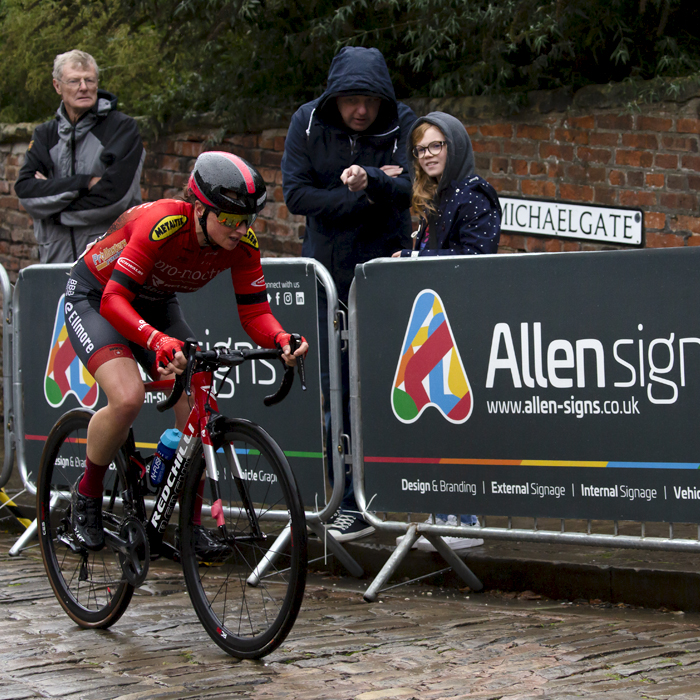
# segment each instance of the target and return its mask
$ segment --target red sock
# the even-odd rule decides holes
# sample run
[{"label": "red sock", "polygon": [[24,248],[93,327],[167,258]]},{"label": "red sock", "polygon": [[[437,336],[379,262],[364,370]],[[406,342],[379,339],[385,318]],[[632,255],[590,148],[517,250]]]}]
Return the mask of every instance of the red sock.
[{"label": "red sock", "polygon": [[109,465],[102,466],[94,464],[90,459],[86,457],[86,470],[78,486],[78,490],[81,495],[92,498],[98,498],[102,497],[103,491],[103,478],[108,469]]}]

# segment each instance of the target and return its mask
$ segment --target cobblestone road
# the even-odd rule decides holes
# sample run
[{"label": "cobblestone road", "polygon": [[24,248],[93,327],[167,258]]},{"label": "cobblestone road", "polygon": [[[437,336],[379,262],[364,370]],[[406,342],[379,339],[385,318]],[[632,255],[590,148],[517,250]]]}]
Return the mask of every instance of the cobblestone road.
[{"label": "cobblestone road", "polygon": [[493,595],[471,595],[420,588],[398,588],[370,605],[343,580],[317,577],[311,581],[300,618],[283,646],[260,662],[238,662],[219,651],[200,626],[190,606],[178,568],[169,563],[153,565],[147,584],[139,590],[123,618],[108,631],[83,631],[72,624],[54,599],[35,548],[18,559],[6,556],[13,539],[0,534],[0,700],[39,698],[130,700],[196,698],[350,700],[479,698],[493,700],[600,698],[607,700],[657,699],[696,700],[700,697],[700,617],[654,611],[579,606],[544,600],[509,600]]}]

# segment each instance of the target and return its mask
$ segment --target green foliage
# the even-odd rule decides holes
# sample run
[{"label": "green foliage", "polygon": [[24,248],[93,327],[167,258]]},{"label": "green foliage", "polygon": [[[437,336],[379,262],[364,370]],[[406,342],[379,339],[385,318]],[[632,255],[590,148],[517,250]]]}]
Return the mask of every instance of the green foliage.
[{"label": "green foliage", "polygon": [[141,0],[140,9],[166,31],[164,49],[173,53],[180,45],[196,46],[200,80],[189,96],[200,104],[235,116],[256,108],[286,110],[321,93],[330,61],[339,48],[346,45],[377,46],[387,58],[398,95],[436,97],[485,94],[504,95],[515,105],[519,95],[528,90],[581,87],[588,84],[692,75],[700,69],[700,40],[694,28],[700,23],[700,5],[694,0],[445,0],[345,0],[339,3],[322,0]]},{"label": "green foliage", "polygon": [[386,55],[394,57],[400,85],[409,93],[433,96],[489,94],[569,86],[575,89],[587,84],[634,79],[647,79],[661,75],[682,76],[700,68],[700,41],[697,32],[688,32],[700,22],[700,6],[692,0],[498,0],[375,0],[369,12],[365,0],[351,0],[326,17],[315,20],[312,32],[315,37],[331,36],[339,45],[354,44],[381,45]]},{"label": "green foliage", "polygon": [[645,81],[697,75],[700,70],[700,4],[693,0],[103,0],[0,0],[0,55],[5,70],[0,78],[0,120],[47,118],[58,104],[49,79],[54,54],[76,47],[92,52],[103,70],[100,84],[118,95],[124,109],[135,115],[148,115],[161,122],[203,111],[223,113],[243,124],[258,124],[260,119],[284,113],[321,93],[332,57],[344,45],[377,46],[386,56],[398,96],[500,95],[515,106],[527,90],[581,87],[613,81]]},{"label": "green foliage", "polygon": [[166,116],[162,108],[179,83],[179,76],[186,70],[177,59],[166,65],[162,60],[161,36],[154,24],[143,21],[138,25],[118,0],[0,0],[0,61],[4,68],[0,76],[0,121],[10,122],[43,120],[52,116],[60,102],[52,85],[53,60],[57,54],[76,48],[84,50],[94,56],[100,68],[100,86],[118,95],[121,107],[134,114],[147,114],[159,119]]}]

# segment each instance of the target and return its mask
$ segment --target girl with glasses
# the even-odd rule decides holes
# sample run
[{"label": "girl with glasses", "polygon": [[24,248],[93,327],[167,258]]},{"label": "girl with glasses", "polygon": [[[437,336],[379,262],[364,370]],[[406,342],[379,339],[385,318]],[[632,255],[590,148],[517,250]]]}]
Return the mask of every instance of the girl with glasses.
[{"label": "girl with glasses", "polygon": [[[421,219],[418,230],[414,235],[414,249],[399,251],[392,257],[408,257],[446,255],[472,255],[486,253],[496,253],[500,235],[501,209],[496,192],[490,184],[475,174],[473,149],[469,136],[463,124],[453,116],[440,112],[433,112],[415,121],[409,136],[409,158],[413,168],[412,207]],[[449,526],[474,527],[480,525],[475,515],[436,514],[428,519],[428,523]],[[454,551],[482,545],[484,539],[446,536],[444,540]],[[423,551],[435,551],[434,546],[422,535],[412,546]],[[403,540],[402,536],[397,539],[397,546]]]},{"label": "girl with glasses", "polygon": [[442,112],[432,112],[414,123],[409,136],[409,159],[412,165],[413,175],[412,206],[420,218],[420,226],[413,239],[413,249],[396,252],[393,257],[449,255],[466,255],[486,253],[496,253],[500,236],[501,208],[494,188],[475,173],[472,144],[464,126],[457,118]]}]

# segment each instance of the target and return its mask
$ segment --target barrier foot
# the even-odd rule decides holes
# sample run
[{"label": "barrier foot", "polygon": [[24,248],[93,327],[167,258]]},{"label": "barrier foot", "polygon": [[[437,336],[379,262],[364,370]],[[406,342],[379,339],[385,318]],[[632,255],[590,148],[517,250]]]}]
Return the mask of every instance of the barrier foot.
[{"label": "barrier foot", "polygon": [[279,534],[255,569],[247,579],[247,584],[254,587],[258,585],[265,574],[289,543],[291,539],[291,523],[288,523],[284,530]]},{"label": "barrier foot", "polygon": [[18,556],[23,549],[27,547],[37,534],[38,526],[38,521],[35,519],[27,528],[23,534],[16,541],[9,551],[9,556]]},{"label": "barrier foot", "polygon": [[319,521],[307,521],[307,525],[310,530],[316,534],[319,538],[331,552],[342,566],[346,569],[351,576],[358,578],[362,576],[365,570],[362,567],[333,536],[328,534],[325,527]]},{"label": "barrier foot", "polygon": [[464,562],[447,544],[441,536],[424,532],[423,534],[450,566],[459,577],[474,591],[479,591],[483,589],[483,584],[467,566]]},{"label": "barrier foot", "polygon": [[398,567],[400,563],[410,550],[412,546],[419,536],[417,530],[417,524],[414,524],[409,527],[405,536],[372,582],[362,597],[368,602],[375,602],[382,587],[395,571]]},{"label": "barrier foot", "polygon": [[[38,519],[36,519],[32,522],[31,522],[23,534],[18,539],[9,551],[9,556],[18,556],[21,552],[37,534],[38,530]],[[51,498],[49,505],[49,512],[52,512],[57,504],[61,499],[58,493],[54,493]]]}]

